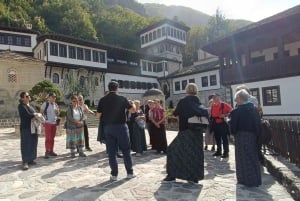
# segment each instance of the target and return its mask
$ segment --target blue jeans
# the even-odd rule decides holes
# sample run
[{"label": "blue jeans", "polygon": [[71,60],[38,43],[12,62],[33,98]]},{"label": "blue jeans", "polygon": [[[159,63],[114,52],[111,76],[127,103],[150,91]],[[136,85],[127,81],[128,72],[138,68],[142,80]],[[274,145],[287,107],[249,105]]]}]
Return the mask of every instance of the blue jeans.
[{"label": "blue jeans", "polygon": [[107,148],[109,159],[109,163],[111,170],[111,175],[113,176],[117,176],[118,174],[118,165],[116,157],[118,149],[118,145],[119,146],[123,154],[124,163],[126,168],[127,174],[133,174],[132,163],[132,161],[130,153],[130,147],[129,130],[126,124],[116,124],[114,125],[105,125],[104,127],[104,131],[106,138]]}]

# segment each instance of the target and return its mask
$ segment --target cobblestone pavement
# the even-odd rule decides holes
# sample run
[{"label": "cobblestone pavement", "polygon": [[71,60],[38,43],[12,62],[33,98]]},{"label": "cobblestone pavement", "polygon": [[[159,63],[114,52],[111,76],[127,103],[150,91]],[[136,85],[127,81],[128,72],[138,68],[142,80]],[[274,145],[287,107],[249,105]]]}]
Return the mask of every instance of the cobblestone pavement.
[{"label": "cobblestone pavement", "polygon": [[[137,157],[133,156],[134,170],[137,177],[130,180],[125,180],[126,174],[122,159],[118,159],[119,163],[119,180],[115,182],[109,182],[109,176],[110,170],[105,150],[105,145],[100,145],[96,140],[96,135],[97,129],[91,127],[90,132],[90,141],[93,152],[86,152],[88,156],[85,158],[79,158],[71,159],[68,152],[65,148],[65,136],[57,136],[55,142],[55,151],[60,155],[56,158],[44,159],[44,137],[39,138],[38,154],[37,165],[31,167],[26,171],[21,170],[20,144],[19,138],[14,135],[14,129],[0,129],[0,201],[16,201],[20,200],[29,201],[39,200],[62,201],[90,201],[101,200],[113,201],[156,200],[165,201],[169,200],[192,201],[199,200],[204,201],[227,200],[241,200],[245,201],[252,200],[262,201],[273,200],[288,201],[293,200],[283,187],[262,167],[262,175],[263,185],[257,188],[248,188],[236,184],[235,172],[234,153],[233,146],[230,146],[230,157],[226,160],[212,157],[212,152],[208,151],[205,152],[205,179],[196,184],[190,184],[185,181],[179,180],[175,183],[162,184],[161,182],[166,174],[165,169],[166,159],[165,155],[156,154],[152,151],[147,151],[142,157]],[[172,131],[167,131],[168,142],[171,142],[177,133]]]}]

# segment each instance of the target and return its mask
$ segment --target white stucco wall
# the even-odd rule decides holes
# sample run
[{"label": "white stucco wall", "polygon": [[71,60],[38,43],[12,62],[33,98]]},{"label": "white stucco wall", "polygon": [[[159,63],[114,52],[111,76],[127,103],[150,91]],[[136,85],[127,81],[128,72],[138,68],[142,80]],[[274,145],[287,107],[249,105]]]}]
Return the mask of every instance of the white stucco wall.
[{"label": "white stucco wall", "polygon": [[[300,82],[300,76],[294,76],[296,77],[292,77],[270,80],[263,81],[248,83],[243,83],[251,89],[252,88],[259,88],[260,98],[260,102],[262,105],[264,114],[269,115],[282,115],[280,114],[287,115],[292,115],[299,114],[300,116],[300,108],[299,104],[300,96],[299,90]],[[263,103],[263,99],[262,88],[265,87],[269,87],[272,86],[280,86],[281,104],[282,105],[272,106],[264,106]],[[231,86],[233,94],[231,95],[234,97],[235,88],[240,84],[236,85]]]}]

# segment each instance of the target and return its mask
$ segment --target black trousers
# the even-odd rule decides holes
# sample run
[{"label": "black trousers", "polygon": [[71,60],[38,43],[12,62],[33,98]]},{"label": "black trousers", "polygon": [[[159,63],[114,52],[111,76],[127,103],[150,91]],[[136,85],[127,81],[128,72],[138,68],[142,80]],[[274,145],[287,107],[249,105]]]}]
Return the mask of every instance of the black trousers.
[{"label": "black trousers", "polygon": [[85,148],[90,148],[89,145],[89,134],[87,124],[85,120],[84,123],[84,132],[85,144]]},{"label": "black trousers", "polygon": [[217,146],[217,151],[218,153],[222,153],[222,144],[223,142],[223,148],[224,152],[223,152],[224,154],[228,154],[229,150],[229,141],[228,143],[229,128],[227,124],[228,123],[223,122],[218,124],[216,122],[213,126],[214,134]]}]

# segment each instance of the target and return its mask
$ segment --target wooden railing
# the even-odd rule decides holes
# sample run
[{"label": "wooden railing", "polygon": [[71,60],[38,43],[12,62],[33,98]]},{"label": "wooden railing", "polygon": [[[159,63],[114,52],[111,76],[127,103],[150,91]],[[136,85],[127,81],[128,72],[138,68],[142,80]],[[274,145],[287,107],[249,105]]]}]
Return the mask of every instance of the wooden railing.
[{"label": "wooden railing", "polygon": [[288,120],[270,119],[269,121],[271,125],[272,131],[272,140],[269,146],[267,147],[270,149],[274,152],[284,157],[290,161],[290,162],[296,164],[299,168],[300,166],[300,121],[298,120]]}]

